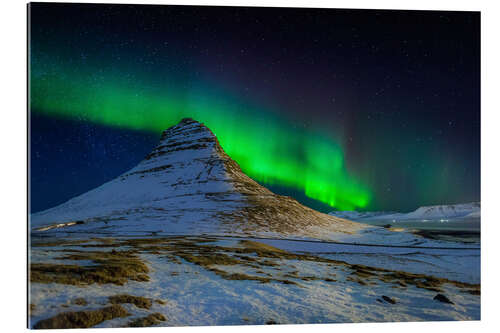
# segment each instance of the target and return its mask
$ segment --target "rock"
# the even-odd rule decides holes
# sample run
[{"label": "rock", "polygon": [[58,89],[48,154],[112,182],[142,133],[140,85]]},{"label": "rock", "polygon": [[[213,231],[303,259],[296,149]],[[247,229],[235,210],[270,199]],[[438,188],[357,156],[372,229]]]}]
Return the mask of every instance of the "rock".
[{"label": "rock", "polygon": [[391,304],[395,304],[396,302],[397,301],[393,298],[383,295],[382,298],[382,299]]},{"label": "rock", "polygon": [[72,303],[77,305],[84,306],[88,304],[88,303],[85,299],[80,297],[81,298],[77,298],[72,301]]},{"label": "rock", "polygon": [[448,297],[442,294],[437,294],[433,299],[441,302],[450,304],[454,304]]}]

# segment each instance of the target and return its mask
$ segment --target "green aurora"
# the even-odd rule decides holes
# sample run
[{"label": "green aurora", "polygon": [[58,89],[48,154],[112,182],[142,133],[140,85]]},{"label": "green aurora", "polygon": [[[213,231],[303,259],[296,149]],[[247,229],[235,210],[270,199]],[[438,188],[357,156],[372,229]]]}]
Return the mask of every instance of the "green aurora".
[{"label": "green aurora", "polygon": [[61,117],[91,122],[108,126],[159,133],[187,116],[204,123],[216,134],[224,150],[239,163],[245,173],[263,184],[283,186],[303,191],[305,195],[341,210],[349,210],[366,207],[372,198],[372,192],[345,169],[343,149],[327,131],[298,128],[289,120],[284,119],[272,111],[215,90],[212,86],[179,88],[174,79],[155,84],[133,78],[125,78],[115,73],[97,73],[71,68],[58,69],[49,71],[32,71],[30,82],[30,102],[32,112],[54,117]]}]

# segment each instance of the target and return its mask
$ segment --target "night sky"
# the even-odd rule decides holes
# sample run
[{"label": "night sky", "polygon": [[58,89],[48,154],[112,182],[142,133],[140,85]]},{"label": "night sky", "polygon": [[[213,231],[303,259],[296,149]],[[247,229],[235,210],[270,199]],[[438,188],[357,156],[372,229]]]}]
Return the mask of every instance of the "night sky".
[{"label": "night sky", "polygon": [[158,142],[161,132],[187,116],[202,121],[214,131],[226,152],[237,161],[248,175],[278,193],[293,196],[303,203],[325,212],[333,210],[388,210],[409,211],[423,205],[480,201],[480,15],[474,12],[399,11],[214,7],[52,4],[34,4],[30,8],[30,158],[31,212],[52,207],[114,178],[139,163]]}]

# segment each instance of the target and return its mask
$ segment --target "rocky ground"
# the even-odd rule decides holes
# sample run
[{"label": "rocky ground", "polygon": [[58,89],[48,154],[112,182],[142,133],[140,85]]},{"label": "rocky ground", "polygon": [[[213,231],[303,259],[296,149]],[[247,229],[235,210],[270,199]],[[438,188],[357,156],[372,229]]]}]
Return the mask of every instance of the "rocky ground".
[{"label": "rocky ground", "polygon": [[276,324],[441,320],[480,320],[479,250],[475,249],[454,250],[438,249],[380,248],[301,241],[270,240],[230,237],[205,236],[190,237],[186,236],[136,237],[76,237],[66,238],[33,236],[30,254],[30,327],[35,328],[119,327],[156,326]]}]

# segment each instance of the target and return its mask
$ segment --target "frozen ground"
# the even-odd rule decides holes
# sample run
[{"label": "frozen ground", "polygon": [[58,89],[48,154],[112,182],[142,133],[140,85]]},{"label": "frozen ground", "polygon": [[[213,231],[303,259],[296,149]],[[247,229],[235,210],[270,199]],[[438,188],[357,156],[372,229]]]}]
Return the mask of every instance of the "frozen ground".
[{"label": "frozen ground", "polygon": [[[442,320],[480,320],[480,252],[477,244],[447,249],[451,243],[423,241],[424,247],[413,244],[408,247],[367,246],[278,239],[251,239],[212,236],[198,237],[176,236],[132,239],[128,237],[97,239],[73,235],[72,237],[33,237],[30,257],[32,265],[42,263],[52,265],[30,283],[31,328],[41,321],[61,313],[98,309],[109,306],[109,296],[125,294],[150,298],[153,303],[148,310],[132,304],[122,304],[130,316],[102,321],[94,327],[115,327],[128,326],[134,319],[161,312],[167,319],[151,324],[157,326],[214,325],[321,323]],[[61,265],[74,265],[87,271],[112,268],[123,253],[147,265],[149,281],[136,281],[126,278],[124,285],[87,280],[80,284],[78,275],[70,275],[72,285],[64,279],[69,277],[60,271]],[[433,299],[439,294],[446,296],[453,304],[443,302]],[[84,298],[88,305],[73,304],[77,298]]]}]

